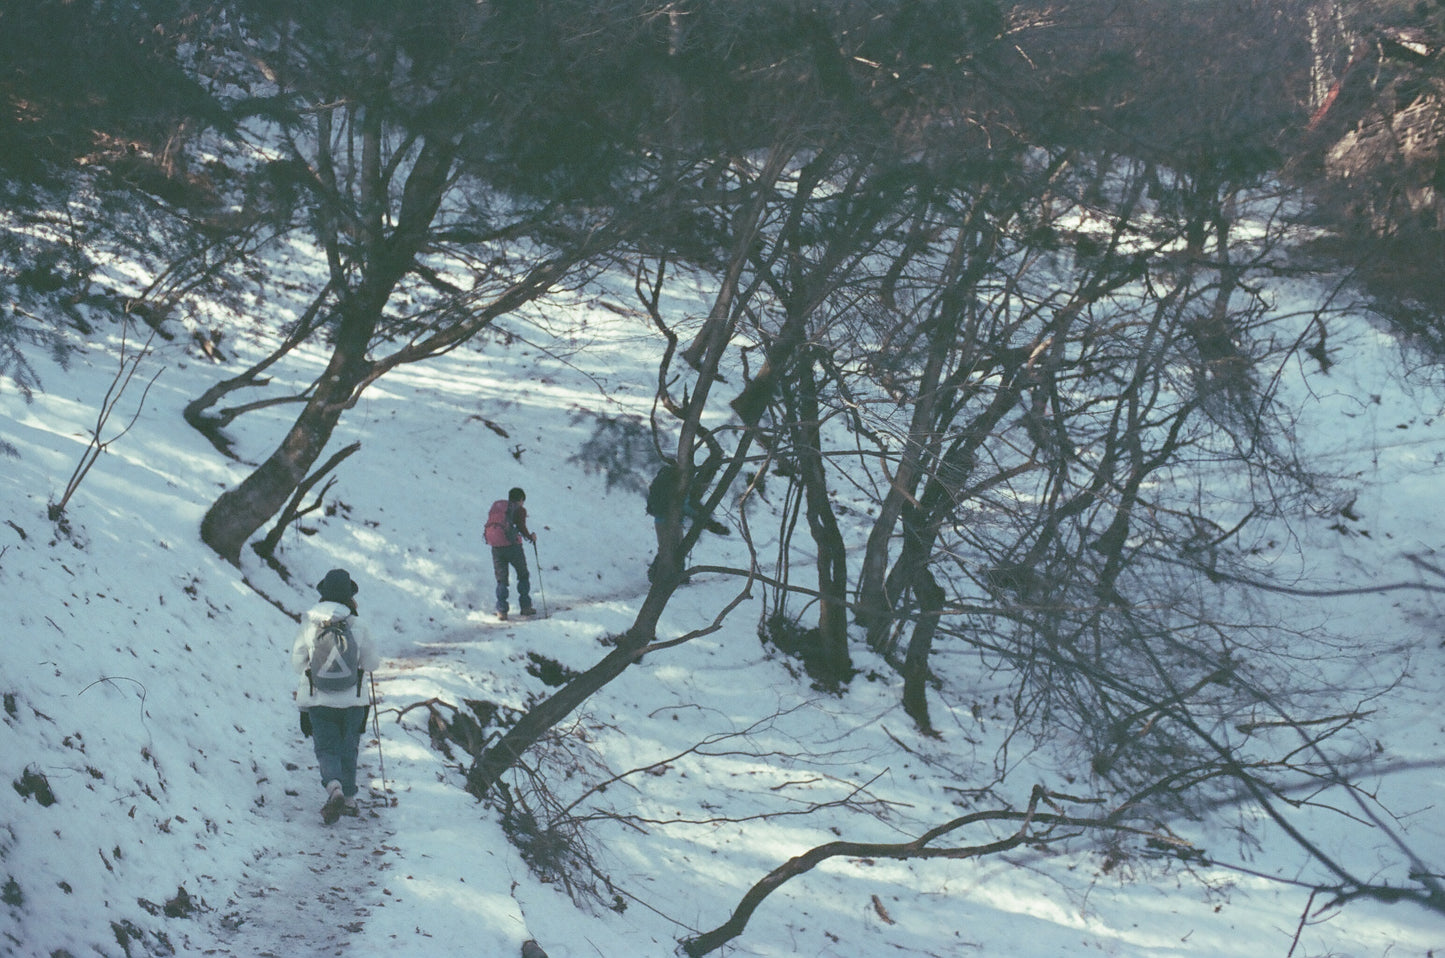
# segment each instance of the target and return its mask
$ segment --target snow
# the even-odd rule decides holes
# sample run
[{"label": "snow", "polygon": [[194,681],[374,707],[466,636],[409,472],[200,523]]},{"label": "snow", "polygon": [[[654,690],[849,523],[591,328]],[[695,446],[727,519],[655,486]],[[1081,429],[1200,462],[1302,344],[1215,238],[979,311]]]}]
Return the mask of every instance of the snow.
[{"label": "snow", "polygon": [[[476,700],[519,711],[550,693],[533,666],[534,653],[579,672],[601,659],[644,597],[653,534],[638,492],[586,471],[574,457],[598,416],[646,416],[657,339],[644,322],[603,308],[593,294],[559,305],[569,323],[508,318],[510,333],[384,377],[345,416],[328,452],[359,439],[328,498],[334,512],[309,515],[282,540],[288,581],[248,553],[239,571],[204,548],[196,531],[205,508],[275,447],[292,406],[253,413],[233,427],[241,462],[228,462],[181,419],[184,403],[267,348],[264,332],[234,333],[222,346],[240,355],[216,366],[179,339],[154,349],[101,435],[109,440],[138,407],[141,381],[161,370],[130,432],[111,441],[57,523],[46,517],[83,453],[118,366],[119,330],[108,325],[62,370],[40,350],[28,357],[45,386],[30,403],[0,382],[1,436],[20,453],[0,468],[0,580],[9,625],[0,646],[0,763],[10,788],[0,789],[0,955],[513,956],[532,938],[552,957],[670,955],[681,938],[722,924],[747,888],[789,857],[828,840],[902,841],[960,813],[960,791],[993,782],[997,723],[975,716],[968,655],[941,645],[954,681],[934,703],[942,740],[919,737],[902,711],[892,671],[857,649],[858,676],[843,699],[813,692],[757,640],[755,599],[746,600],[716,632],[650,655],[588,701],[529,763],[547,769],[558,798],[595,812],[584,841],[615,888],[587,907],[532,872],[505,835],[498,812],[463,791],[466,756],[434,749],[426,727],[432,701],[447,718]],[[1233,833],[1248,810],[1223,811],[1212,828],[1177,823],[1223,865],[1187,867],[1127,860],[1111,868],[1089,847],[956,861],[835,858],[778,889],[722,954],[742,956],[1119,956],[1123,958],[1445,954],[1445,921],[1412,905],[1329,908],[1289,881],[1317,876],[1298,849],[1261,824],[1258,846]],[[1337,364],[1326,374],[1298,365],[1283,380],[1310,463],[1338,475],[1360,521],[1301,515],[1275,559],[1299,591],[1357,590],[1342,596],[1272,595],[1280,621],[1321,624],[1376,653],[1373,672],[1349,677],[1361,689],[1399,681],[1368,704],[1381,770],[1373,786],[1412,849],[1428,864],[1445,861],[1445,827],[1435,805],[1442,781],[1441,525],[1436,474],[1445,448],[1442,393],[1394,339],[1355,316],[1331,331]],[[358,603],[382,649],[376,729],[362,742],[363,817],[323,827],[313,754],[298,730],[287,658],[295,614],[315,601],[314,582],[339,565],[361,584]],[[529,556],[543,619],[499,623],[491,613],[491,560],[480,533],[489,503],[523,485],[538,546]],[[1355,807],[1301,816],[1312,838],[1356,867],[1389,875],[1401,856]],[[707,625],[741,586],[710,574],[679,591],[660,625],[664,639]],[[745,566],[747,554],[738,538],[704,537],[694,561]],[[995,800],[1017,807],[1027,802],[1029,756],[1010,756],[1016,767]],[[273,372],[301,386],[324,359],[311,347]],[[550,337],[586,319],[583,342]]]}]

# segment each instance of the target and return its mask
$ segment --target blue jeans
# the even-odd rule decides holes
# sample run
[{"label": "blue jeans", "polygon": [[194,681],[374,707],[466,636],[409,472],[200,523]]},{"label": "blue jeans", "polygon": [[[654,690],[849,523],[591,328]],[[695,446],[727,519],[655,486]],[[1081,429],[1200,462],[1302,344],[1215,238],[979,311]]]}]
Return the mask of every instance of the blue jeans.
[{"label": "blue jeans", "polygon": [[492,548],[492,554],[496,584],[496,611],[500,614],[505,614],[508,610],[509,570],[516,569],[516,580],[517,596],[520,608],[524,612],[532,608],[530,596],[530,580],[525,558],[525,552],[521,543]]},{"label": "blue jeans", "polygon": [[323,788],[332,781],[340,781],[345,797],[355,796],[358,790],[356,780],[360,740],[365,724],[366,706],[339,708],[315,706],[308,710],[311,722],[313,743]]}]

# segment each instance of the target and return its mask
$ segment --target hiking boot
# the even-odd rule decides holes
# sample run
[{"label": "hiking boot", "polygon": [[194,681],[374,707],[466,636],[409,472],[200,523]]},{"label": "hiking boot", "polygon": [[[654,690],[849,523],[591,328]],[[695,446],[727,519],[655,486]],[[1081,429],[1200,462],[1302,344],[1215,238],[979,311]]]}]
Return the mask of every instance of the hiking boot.
[{"label": "hiking boot", "polygon": [[507,611],[503,610],[498,610],[497,613],[498,619],[501,621],[507,621],[508,617]]},{"label": "hiking boot", "polygon": [[345,803],[345,799],[339,782],[333,781],[328,784],[328,797],[321,810],[323,824],[332,825],[340,816]]},{"label": "hiking boot", "polygon": [[519,614],[524,617],[532,617],[537,615],[535,608],[527,607],[520,610]]},{"label": "hiking boot", "polygon": [[341,815],[347,817],[359,817],[359,809],[357,801],[355,797],[344,797]]}]

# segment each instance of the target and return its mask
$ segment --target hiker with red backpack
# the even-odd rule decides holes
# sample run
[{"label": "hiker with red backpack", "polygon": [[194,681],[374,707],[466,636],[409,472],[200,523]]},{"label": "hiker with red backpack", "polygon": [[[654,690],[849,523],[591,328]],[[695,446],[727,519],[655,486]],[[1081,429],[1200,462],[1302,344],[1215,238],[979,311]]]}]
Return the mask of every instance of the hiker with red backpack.
[{"label": "hiker with red backpack", "polygon": [[528,529],[524,490],[515,486],[509,491],[507,499],[497,501],[492,504],[484,530],[484,539],[491,548],[496,585],[496,612],[500,620],[506,620],[509,612],[509,571],[515,569],[519,614],[527,617],[536,615],[530,596],[530,580],[522,540],[529,540],[535,545],[537,535]]},{"label": "hiker with red backpack", "polygon": [[344,569],[332,569],[316,586],[321,600],[302,616],[301,627],[291,650],[292,669],[301,676],[295,697],[303,733],[312,738],[321,780],[328,794],[321,810],[324,823],[330,825],[343,815],[357,816],[357,760],[371,699],[362,693],[364,680],[379,666],[379,656],[364,626],[356,620],[358,586]]}]

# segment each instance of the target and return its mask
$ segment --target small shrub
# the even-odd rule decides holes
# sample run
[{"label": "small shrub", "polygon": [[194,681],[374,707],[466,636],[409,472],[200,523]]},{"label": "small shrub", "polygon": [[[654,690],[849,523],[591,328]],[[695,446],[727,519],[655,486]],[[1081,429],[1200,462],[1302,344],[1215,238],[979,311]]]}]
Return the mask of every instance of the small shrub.
[{"label": "small shrub", "polygon": [[187,890],[182,886],[178,886],[176,895],[166,901],[163,905],[159,905],[144,898],[138,899],[138,904],[151,915],[159,916],[163,915],[169,918],[186,918],[191,917],[202,908],[199,903],[191,897]]},{"label": "small shrub", "polygon": [[534,652],[528,652],[529,663],[526,669],[527,673],[539,679],[550,687],[559,687],[571,680],[577,673],[558,662]]},{"label": "small shrub", "polygon": [[57,800],[45,776],[31,768],[26,768],[21,777],[13,782],[13,788],[24,798],[33,798],[43,807],[48,807],[55,804]]},{"label": "small shrub", "polygon": [[127,353],[126,327],[123,326],[118,370],[98,410],[96,424],[90,432],[90,441],[59,500],[48,505],[48,514],[51,521],[60,522],[63,518],[67,504],[101,454],[107,451],[108,446],[128,433],[140,416],[148,393],[161,371],[157,370],[146,385],[131,419],[108,439],[102,439],[102,433],[106,431],[116,406],[141,364],[151,353],[151,344],[155,335],[153,331],[139,353]]},{"label": "small shrub", "polygon": [[[564,812],[545,824],[537,818],[519,792],[501,788],[499,794],[503,801],[500,820],[504,833],[537,879],[561,888],[579,908],[600,904],[615,908],[615,900],[610,905],[608,895],[616,896],[610,880],[600,871],[588,842],[583,822]],[[518,784],[521,791],[530,792],[532,798],[555,808],[555,799],[535,775],[530,781]]]}]

